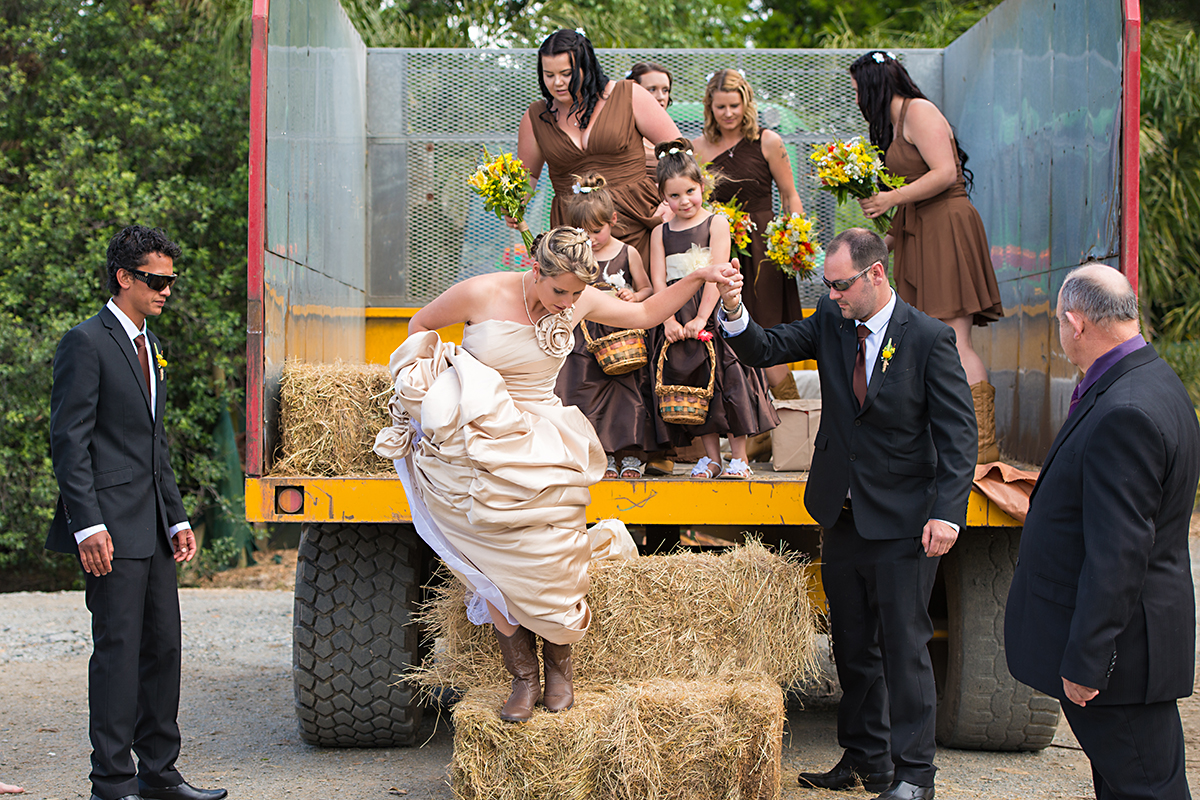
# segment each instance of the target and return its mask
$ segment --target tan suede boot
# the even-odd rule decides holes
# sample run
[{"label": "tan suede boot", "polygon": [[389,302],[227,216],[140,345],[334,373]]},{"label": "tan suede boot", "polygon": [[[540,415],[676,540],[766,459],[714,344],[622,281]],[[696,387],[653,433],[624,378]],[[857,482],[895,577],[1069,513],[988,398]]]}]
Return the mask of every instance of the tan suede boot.
[{"label": "tan suede boot", "polygon": [[778,400],[800,399],[798,389],[790,369],[785,378],[773,385],[769,387],[771,395]]},{"label": "tan suede boot", "polygon": [[747,437],[746,445],[747,453],[747,461],[752,462],[766,462],[770,461],[772,454],[772,444],[771,433],[769,432],[751,435]]},{"label": "tan suede boot", "polygon": [[986,381],[981,381],[970,386],[978,428],[978,442],[977,463],[982,464],[1000,460],[1000,455],[996,440],[995,415],[994,402],[995,388]]},{"label": "tan suede boot", "polygon": [[500,711],[500,718],[507,722],[525,722],[531,718],[533,709],[541,698],[540,670],[536,648],[536,637],[530,630],[518,626],[517,631],[509,638],[496,629],[496,634],[505,667],[514,677],[512,684],[512,693]]},{"label": "tan suede boot", "polygon": [[546,709],[552,712],[564,711],[572,707],[574,702],[573,689],[573,670],[571,654],[571,645],[558,645],[543,639],[543,648],[544,680],[545,684],[544,705]]}]

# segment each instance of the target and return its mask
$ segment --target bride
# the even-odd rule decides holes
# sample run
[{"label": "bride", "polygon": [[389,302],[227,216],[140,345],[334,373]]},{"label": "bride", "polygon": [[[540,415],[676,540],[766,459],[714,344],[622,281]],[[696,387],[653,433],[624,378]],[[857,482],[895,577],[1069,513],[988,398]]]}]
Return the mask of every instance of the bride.
[{"label": "bride", "polygon": [[[470,591],[468,615],[475,624],[493,623],[505,666],[513,676],[512,692],[501,710],[502,720],[527,721],[540,700],[549,711],[563,711],[573,704],[571,645],[584,637],[591,619],[586,599],[590,548],[585,529],[585,508],[590,499],[589,487],[601,479],[607,459],[590,423],[575,406],[563,406],[554,393],[556,375],[573,346],[573,327],[584,318],[612,327],[649,329],[665,321],[707,281],[737,286],[742,278],[730,264],[707,265],[641,303],[623,302],[590,286],[598,272],[587,233],[561,226],[537,238],[533,249],[534,267],[523,273],[497,272],[456,283],[412,317],[407,340],[392,354],[390,368],[396,391],[390,403],[391,426],[379,432],[374,450],[397,465],[418,531]],[[465,323],[462,347],[439,340],[436,329]],[[537,651],[537,638],[543,639],[544,697]]]}]

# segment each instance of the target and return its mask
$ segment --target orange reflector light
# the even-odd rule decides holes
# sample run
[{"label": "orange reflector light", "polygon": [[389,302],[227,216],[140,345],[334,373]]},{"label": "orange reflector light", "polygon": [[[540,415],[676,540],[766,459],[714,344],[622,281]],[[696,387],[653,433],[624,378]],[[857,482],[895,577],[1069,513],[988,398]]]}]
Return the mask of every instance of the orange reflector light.
[{"label": "orange reflector light", "polygon": [[277,512],[285,514],[297,514],[303,512],[304,502],[304,493],[302,487],[288,486],[281,486],[276,488],[275,504]]}]

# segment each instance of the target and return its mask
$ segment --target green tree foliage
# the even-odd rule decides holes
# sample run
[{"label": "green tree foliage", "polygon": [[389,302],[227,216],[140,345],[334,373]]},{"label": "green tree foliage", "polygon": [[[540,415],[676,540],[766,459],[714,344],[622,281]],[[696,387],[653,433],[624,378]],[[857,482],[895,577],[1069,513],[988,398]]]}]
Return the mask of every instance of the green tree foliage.
[{"label": "green tree foliage", "polygon": [[990,11],[1000,0],[964,0],[958,3],[947,0],[927,0],[915,3],[911,0],[877,0],[873,2],[843,2],[839,0],[764,0],[763,4],[769,13],[754,33],[755,43],[767,47],[827,47],[850,48],[893,47],[944,47]]},{"label": "green tree foliage", "polygon": [[163,342],[168,363],[166,388],[173,462],[190,514],[200,514],[223,470],[215,459],[212,433],[222,409],[241,399],[237,376],[244,374],[247,77],[219,58],[210,42],[196,38],[193,16],[169,1],[140,3],[121,0],[0,0],[0,215],[0,416],[0,569],[34,571],[54,566],[41,549],[57,492],[49,460],[49,396],[54,348],[66,329],[96,313],[109,296],[104,290],[104,254],[108,238],[124,225],[134,222],[164,227],[185,251],[176,268],[181,276],[163,317],[150,323]]},{"label": "green tree foliage", "polygon": [[1142,45],[1142,100],[1140,171],[1139,273],[1142,303],[1152,328],[1171,339],[1200,339],[1200,37],[1191,25],[1161,19],[1144,25]]}]

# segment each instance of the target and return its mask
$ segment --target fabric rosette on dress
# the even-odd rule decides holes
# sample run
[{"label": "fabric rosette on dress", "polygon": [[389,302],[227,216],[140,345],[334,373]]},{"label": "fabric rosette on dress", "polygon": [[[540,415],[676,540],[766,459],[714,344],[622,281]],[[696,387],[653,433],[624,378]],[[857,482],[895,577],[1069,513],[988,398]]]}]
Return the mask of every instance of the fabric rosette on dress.
[{"label": "fabric rosette on dress", "polygon": [[555,375],[573,343],[569,312],[541,319],[536,327],[503,320],[489,320],[466,326],[462,346],[440,341],[435,331],[412,334],[392,355],[390,366],[395,393],[389,405],[393,424],[378,433],[375,452],[393,460],[404,483],[417,530],[471,592],[468,612],[475,623],[487,622],[486,599],[510,620],[559,645],[579,641],[589,625],[587,561],[592,557],[583,513],[590,498],[589,486],[602,478],[606,458],[590,424],[577,408],[564,406],[553,393]]}]

